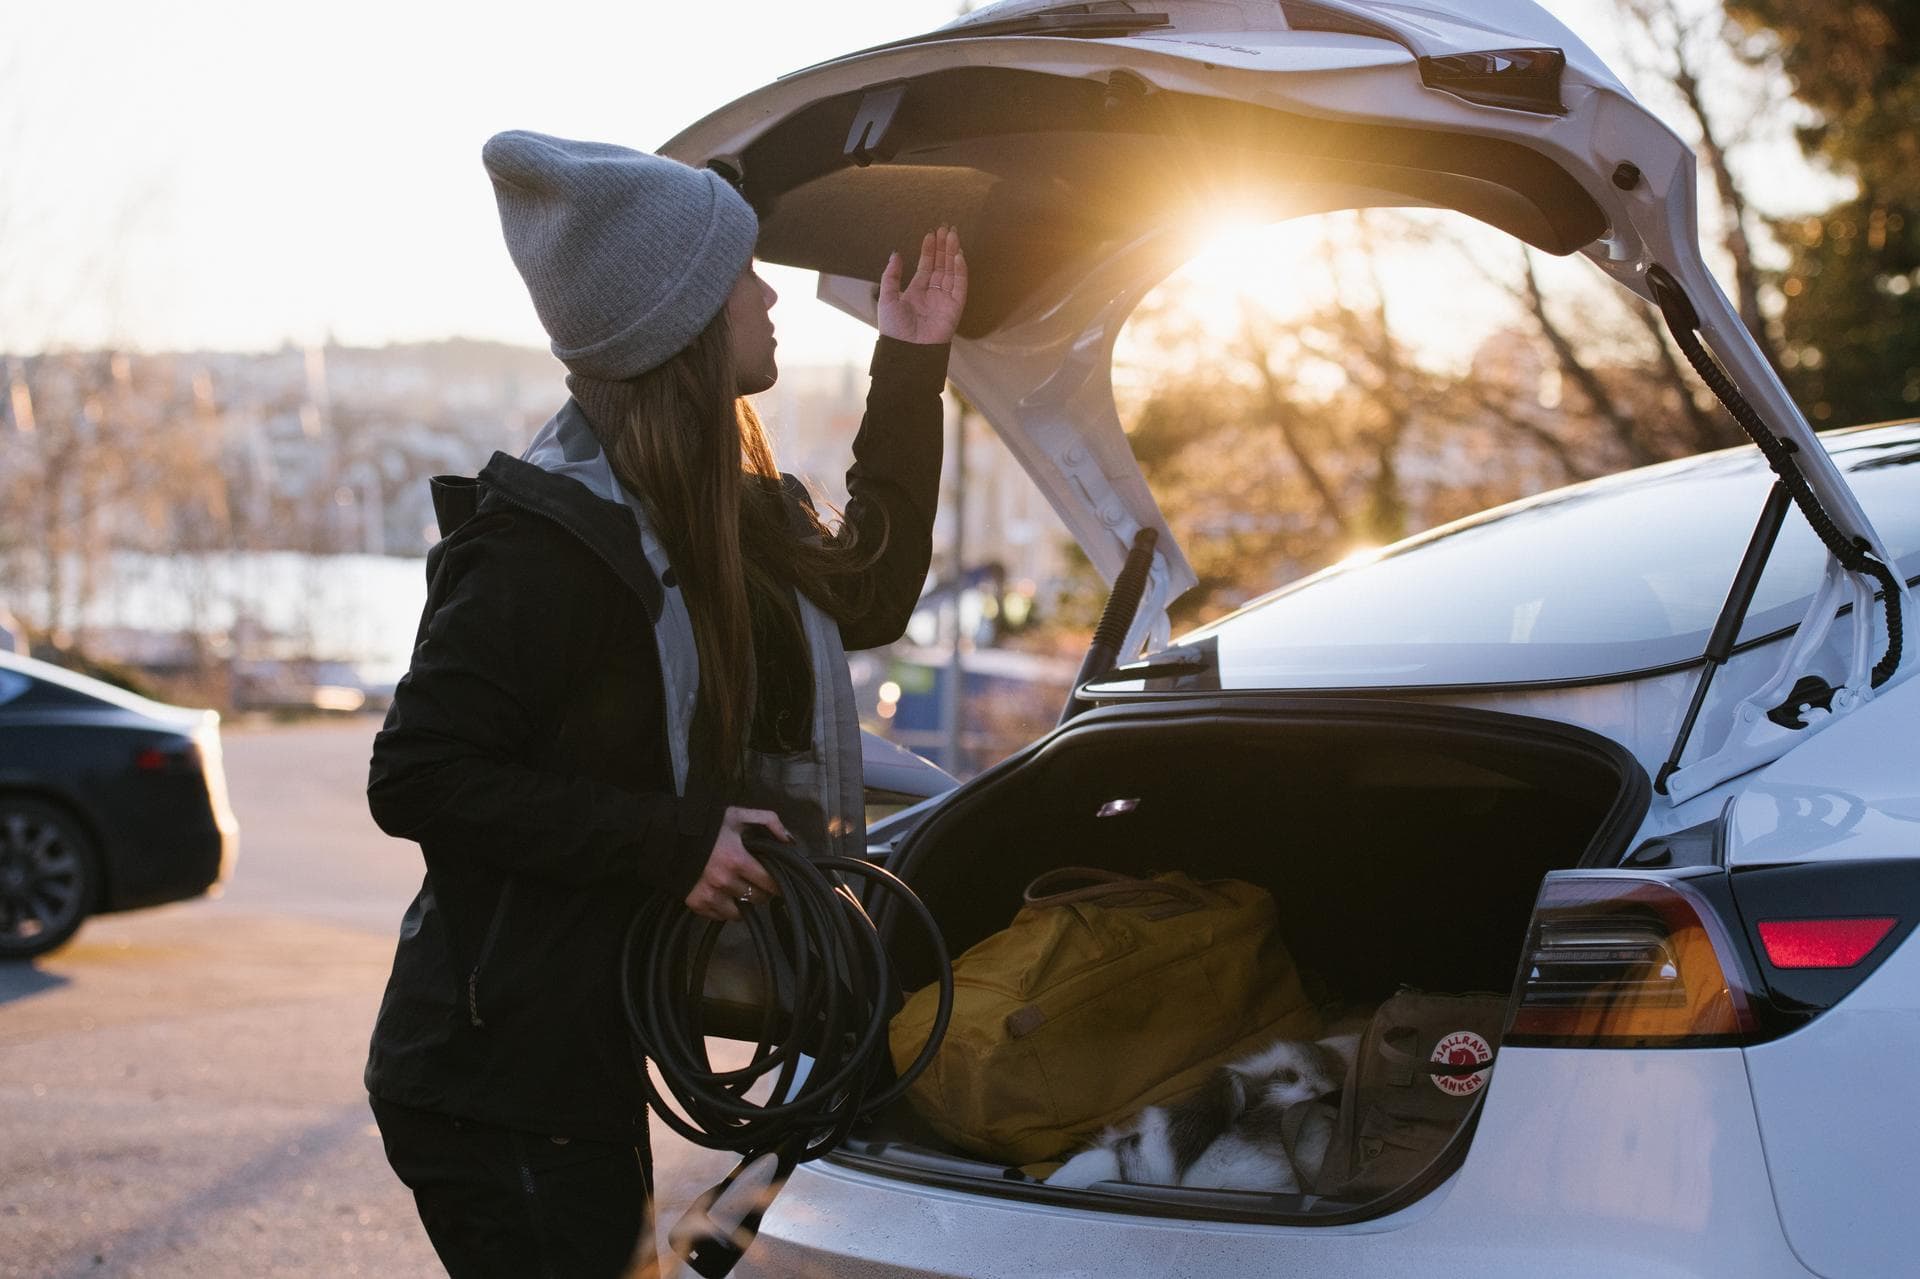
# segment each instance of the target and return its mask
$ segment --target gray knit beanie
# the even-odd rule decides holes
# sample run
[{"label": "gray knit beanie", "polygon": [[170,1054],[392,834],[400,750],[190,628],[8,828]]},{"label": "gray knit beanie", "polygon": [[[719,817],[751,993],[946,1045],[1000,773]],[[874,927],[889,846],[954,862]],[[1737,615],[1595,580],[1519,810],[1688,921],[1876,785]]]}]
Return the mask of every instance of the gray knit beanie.
[{"label": "gray knit beanie", "polygon": [[742,196],[717,173],[615,145],[568,140],[526,131],[499,132],[485,144],[482,157],[495,191],[506,243],[551,341],[552,352],[575,373],[598,379],[627,380],[661,364],[687,346],[718,313],[750,260],[758,231],[757,217]]}]

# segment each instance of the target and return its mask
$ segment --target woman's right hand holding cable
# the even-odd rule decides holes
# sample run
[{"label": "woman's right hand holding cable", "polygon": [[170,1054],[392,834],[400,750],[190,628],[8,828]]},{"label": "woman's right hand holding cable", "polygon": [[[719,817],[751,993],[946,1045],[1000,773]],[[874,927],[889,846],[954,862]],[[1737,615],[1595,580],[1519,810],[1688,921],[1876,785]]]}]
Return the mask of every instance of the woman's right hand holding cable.
[{"label": "woman's right hand holding cable", "polygon": [[742,832],[746,826],[761,826],[786,844],[794,841],[776,813],[772,811],[728,806],[713,849],[699,880],[684,899],[689,910],[704,918],[726,922],[740,919],[739,902],[748,895],[779,896],[779,890],[772,876],[743,843]]}]

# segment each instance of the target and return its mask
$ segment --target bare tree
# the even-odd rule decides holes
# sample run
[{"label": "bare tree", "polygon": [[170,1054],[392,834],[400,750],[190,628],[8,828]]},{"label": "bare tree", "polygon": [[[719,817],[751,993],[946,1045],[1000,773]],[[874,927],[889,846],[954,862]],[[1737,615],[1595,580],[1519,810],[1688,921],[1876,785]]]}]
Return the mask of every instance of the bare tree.
[{"label": "bare tree", "polygon": [[1737,35],[1719,4],[1685,6],[1673,0],[1616,0],[1623,17],[1641,32],[1643,50],[1628,56],[1645,77],[1656,77],[1672,90],[1692,125],[1692,144],[1711,178],[1722,215],[1722,245],[1731,263],[1738,314],[1769,361],[1779,369],[1779,352],[1762,305],[1763,272],[1756,261],[1752,229],[1754,212],[1728,151],[1737,139],[1721,127],[1708,100],[1713,96],[1746,91],[1733,83],[1738,74]]},{"label": "bare tree", "polygon": [[1629,302],[1630,312],[1647,336],[1658,375],[1657,382],[1669,389],[1672,404],[1685,421],[1693,451],[1709,451],[1741,442],[1744,438],[1726,414],[1702,406],[1695,376],[1690,369],[1683,369],[1670,332],[1658,310],[1648,303]]},{"label": "bare tree", "polygon": [[[1469,400],[1458,375],[1429,368],[1391,321],[1382,253],[1422,234],[1417,226],[1388,215],[1344,215],[1322,222],[1328,237],[1316,259],[1328,265],[1333,290],[1326,301],[1299,311],[1278,311],[1243,295],[1223,330],[1219,314],[1204,314],[1178,281],[1166,287],[1136,319],[1155,347],[1152,389],[1131,414],[1129,438],[1201,581],[1177,606],[1185,621],[1209,616],[1261,589],[1364,546],[1394,541],[1434,518],[1447,518],[1514,493],[1528,469],[1497,446],[1504,424]],[[1568,449],[1545,427],[1526,421],[1546,454],[1570,458]]]},{"label": "bare tree", "polygon": [[1656,460],[1657,455],[1643,440],[1634,420],[1622,407],[1604,382],[1575,349],[1573,341],[1552,316],[1540,287],[1530,250],[1523,249],[1520,256],[1524,303],[1538,330],[1553,352],[1563,375],[1581,390],[1592,410],[1606,425],[1633,465],[1643,465]]}]

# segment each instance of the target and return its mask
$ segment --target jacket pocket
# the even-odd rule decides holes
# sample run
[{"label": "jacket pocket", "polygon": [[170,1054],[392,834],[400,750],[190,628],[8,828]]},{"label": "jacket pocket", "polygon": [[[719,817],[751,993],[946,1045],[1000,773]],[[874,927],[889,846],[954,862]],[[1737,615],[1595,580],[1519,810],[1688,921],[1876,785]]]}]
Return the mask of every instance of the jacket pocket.
[{"label": "jacket pocket", "polygon": [[470,1024],[475,1028],[484,1029],[486,1024],[481,1009],[482,978],[485,967],[498,942],[514,892],[516,880],[508,879],[503,887],[480,947],[467,976],[466,989],[466,1004]]}]

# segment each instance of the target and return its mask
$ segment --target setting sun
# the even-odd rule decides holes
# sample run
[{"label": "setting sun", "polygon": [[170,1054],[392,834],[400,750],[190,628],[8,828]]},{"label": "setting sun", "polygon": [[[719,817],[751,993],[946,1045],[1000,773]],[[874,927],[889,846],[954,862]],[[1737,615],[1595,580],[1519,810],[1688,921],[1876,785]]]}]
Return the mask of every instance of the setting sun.
[{"label": "setting sun", "polygon": [[[1504,271],[1517,261],[1518,242],[1460,215],[1431,210],[1392,209],[1333,212],[1267,223],[1250,216],[1230,215],[1195,233],[1195,253],[1145,300],[1136,316],[1175,320],[1205,340],[1220,344],[1245,333],[1250,320],[1283,326],[1297,323],[1319,309],[1369,313],[1384,306],[1392,331],[1422,365],[1437,369],[1464,370],[1483,341],[1520,317],[1510,286],[1490,274],[1490,267]],[[1116,365],[1153,368],[1157,343],[1130,330],[1121,339]],[[1565,264],[1541,265],[1542,272],[1565,270]]]},{"label": "setting sun", "polygon": [[1184,287],[1187,303],[1209,328],[1223,331],[1236,324],[1240,306],[1248,302],[1277,317],[1300,312],[1321,298],[1329,282],[1324,263],[1333,229],[1323,215],[1270,223],[1237,216],[1222,219],[1197,235],[1198,251],[1168,281]]}]

